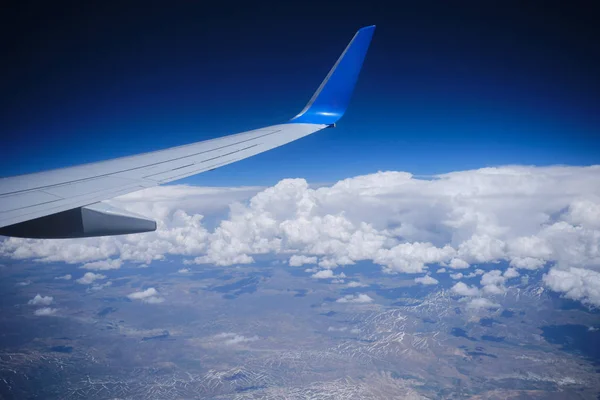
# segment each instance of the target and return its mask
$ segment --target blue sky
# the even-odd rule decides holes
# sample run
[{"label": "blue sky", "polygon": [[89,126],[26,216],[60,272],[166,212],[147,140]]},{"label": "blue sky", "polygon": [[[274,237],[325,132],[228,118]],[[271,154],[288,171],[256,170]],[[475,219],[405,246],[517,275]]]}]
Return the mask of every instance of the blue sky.
[{"label": "blue sky", "polygon": [[599,163],[600,84],[594,72],[600,68],[591,13],[582,6],[546,2],[544,7],[507,2],[494,6],[474,2],[405,4],[400,13],[386,3],[373,3],[368,9],[350,5],[253,5],[250,10],[179,3],[167,6],[153,2],[112,8],[108,5],[86,5],[68,13],[51,5],[36,8],[17,6],[5,15],[10,40],[4,42],[10,61],[5,66],[0,127],[3,141],[0,175],[7,176],[133,154],[206,139],[285,121],[300,111],[354,33],[361,26],[374,24],[378,26],[350,107],[336,129],[327,130],[271,152],[186,180],[201,185],[267,185],[287,177],[303,177],[313,182],[326,182],[379,170],[403,170],[422,175],[504,164],[550,165],[555,164],[586,165]]}]

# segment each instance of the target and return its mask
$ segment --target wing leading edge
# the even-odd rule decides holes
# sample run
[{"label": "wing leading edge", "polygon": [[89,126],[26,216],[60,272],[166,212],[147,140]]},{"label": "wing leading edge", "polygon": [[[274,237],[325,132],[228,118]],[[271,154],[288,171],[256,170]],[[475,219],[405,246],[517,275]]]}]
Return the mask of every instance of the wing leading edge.
[{"label": "wing leading edge", "polygon": [[72,167],[0,179],[0,235],[23,237],[48,238],[65,238],[99,236],[154,231],[157,225],[145,217],[109,207],[99,202],[118,196],[187,177],[224,166],[278,147],[334,125],[343,115],[348,105],[375,28],[371,26],[360,29],[355,35],[302,112],[286,123],[164,150]]}]

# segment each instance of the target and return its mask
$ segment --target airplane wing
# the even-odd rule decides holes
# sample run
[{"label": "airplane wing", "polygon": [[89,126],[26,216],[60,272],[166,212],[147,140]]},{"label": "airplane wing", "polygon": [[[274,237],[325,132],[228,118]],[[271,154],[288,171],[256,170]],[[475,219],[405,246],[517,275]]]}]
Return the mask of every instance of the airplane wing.
[{"label": "airplane wing", "polygon": [[77,166],[0,179],[0,235],[39,238],[71,238],[136,233],[156,230],[156,222],[145,217],[109,206],[101,201],[215,169],[275,148],[332,126],[342,117],[348,105],[374,31],[374,25],[359,29],[301,113],[286,123],[267,127],[237,134],[148,153]]}]

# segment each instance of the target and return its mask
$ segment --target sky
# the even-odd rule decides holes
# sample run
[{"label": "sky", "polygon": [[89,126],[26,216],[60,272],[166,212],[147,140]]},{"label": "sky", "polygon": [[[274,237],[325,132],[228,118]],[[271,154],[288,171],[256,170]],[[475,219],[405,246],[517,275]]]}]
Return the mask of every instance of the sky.
[{"label": "sky", "polygon": [[245,8],[185,2],[131,2],[116,6],[107,3],[58,5],[20,2],[2,12],[2,48],[7,57],[2,66],[0,125],[2,140],[0,176],[9,176],[156,150],[283,122],[299,113],[357,29],[375,23],[377,29],[349,108],[337,128],[323,131],[286,146],[230,166],[184,180],[197,185],[271,185],[284,178],[302,177],[315,184],[378,171],[401,170],[420,176],[499,165],[587,165],[599,163],[600,83],[596,71],[600,69],[599,35],[594,28],[596,20],[590,2],[451,2],[369,3],[369,7],[343,3],[312,4],[308,2],[279,4],[253,3]]}]

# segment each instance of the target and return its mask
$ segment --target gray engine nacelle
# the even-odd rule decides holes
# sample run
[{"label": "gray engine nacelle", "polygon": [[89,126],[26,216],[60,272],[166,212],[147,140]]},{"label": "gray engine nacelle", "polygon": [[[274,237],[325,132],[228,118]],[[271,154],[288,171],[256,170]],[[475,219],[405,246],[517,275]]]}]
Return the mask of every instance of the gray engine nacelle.
[{"label": "gray engine nacelle", "polygon": [[116,208],[103,203],[96,203],[39,218],[0,228],[0,235],[28,238],[77,238],[138,233],[155,231],[157,226],[155,221],[131,212]]}]

